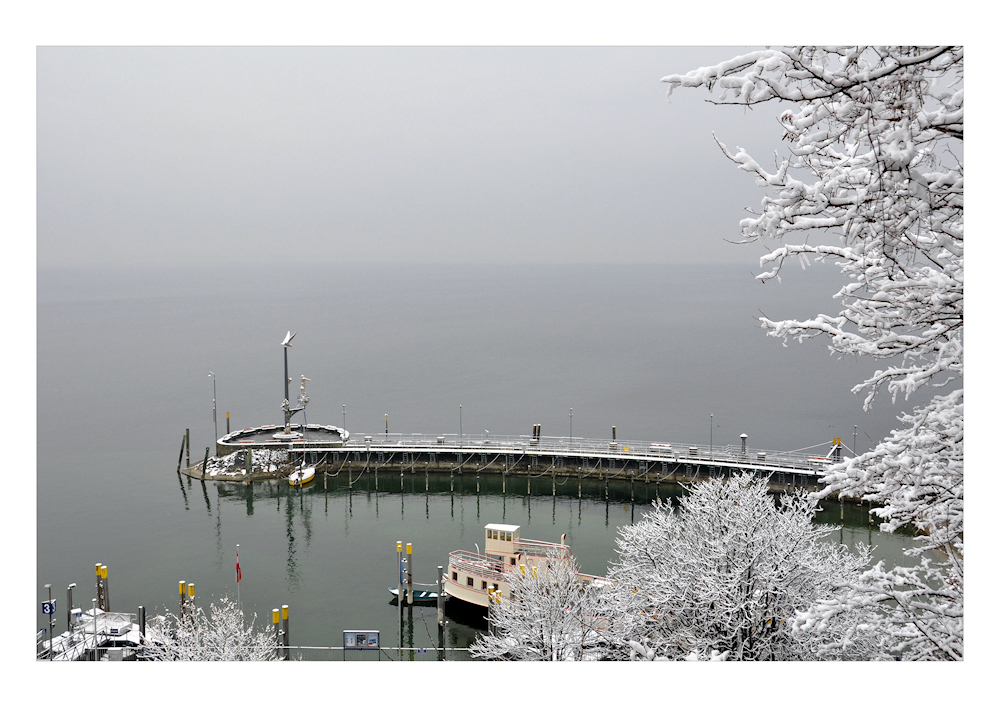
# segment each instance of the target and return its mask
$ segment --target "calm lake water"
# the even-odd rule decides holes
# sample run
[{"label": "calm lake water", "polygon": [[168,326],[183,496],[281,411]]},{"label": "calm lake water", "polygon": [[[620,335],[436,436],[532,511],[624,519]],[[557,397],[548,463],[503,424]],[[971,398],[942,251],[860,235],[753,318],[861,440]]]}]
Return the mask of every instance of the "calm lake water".
[{"label": "calm lake water", "polygon": [[[76,581],[75,603],[90,608],[96,562],[109,567],[111,608],[120,611],[175,609],[178,580],[195,583],[200,604],[226,593],[235,596],[235,549],[240,544],[243,607],[269,625],[271,608],[289,604],[292,642],[310,646],[340,645],[343,629],[378,629],[385,645],[397,645],[397,612],[386,589],[395,583],[395,542],[413,542],[417,582],[430,582],[451,549],[475,549],[487,522],[519,523],[524,537],[554,541],[565,532],[585,572],[603,574],[614,556],[616,528],[639,519],[657,493],[654,485],[637,484],[634,505],[624,484],[605,503],[602,483],[578,493],[575,479],[524,496],[524,480],[510,480],[506,494],[486,475],[476,495],[474,474],[458,477],[452,494],[446,476],[394,474],[366,477],[349,490],[342,475],[297,492],[279,484],[225,485],[179,479],[175,472],[182,435],[190,427],[193,459],[200,459],[214,438],[211,371],[216,373],[219,435],[230,412],[232,428],[281,422],[282,340],[287,330],[299,332],[289,353],[289,376],[309,376],[308,422],[343,424],[356,435],[390,431],[448,434],[463,431],[525,435],[537,423],[546,435],[567,435],[571,417],[574,437],[608,437],[614,424],[619,438],[697,444],[736,444],[744,431],[755,448],[790,450],[823,445],[836,435],[863,449],[889,432],[899,411],[884,400],[868,415],[848,389],[870,370],[867,364],[831,359],[821,342],[783,347],[756,326],[755,316],[804,316],[832,310],[836,273],[816,268],[779,286],[755,283],[746,267],[570,266],[364,267],[298,270],[40,270],[38,274],[37,357],[37,599],[49,582],[59,603],[57,631],[64,630],[65,587]],[[878,533],[858,510],[850,508],[833,540],[876,544],[876,555],[898,561],[910,539]],[[436,639],[434,608],[415,608],[404,630],[404,643],[430,647]],[[477,627],[452,619],[448,631],[449,646],[467,646]],[[822,520],[839,523],[839,508],[832,508]],[[330,653],[312,650],[305,659],[329,659]],[[660,485],[661,497],[677,491]]]}]

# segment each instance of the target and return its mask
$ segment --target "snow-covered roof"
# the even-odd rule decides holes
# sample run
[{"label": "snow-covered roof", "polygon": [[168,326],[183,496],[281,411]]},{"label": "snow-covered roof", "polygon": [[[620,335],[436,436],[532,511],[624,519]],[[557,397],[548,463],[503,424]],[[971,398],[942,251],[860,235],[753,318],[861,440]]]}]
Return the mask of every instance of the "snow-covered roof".
[{"label": "snow-covered roof", "polygon": [[519,530],[520,526],[518,525],[494,524],[486,524],[485,529],[497,530],[504,532],[514,532]]}]

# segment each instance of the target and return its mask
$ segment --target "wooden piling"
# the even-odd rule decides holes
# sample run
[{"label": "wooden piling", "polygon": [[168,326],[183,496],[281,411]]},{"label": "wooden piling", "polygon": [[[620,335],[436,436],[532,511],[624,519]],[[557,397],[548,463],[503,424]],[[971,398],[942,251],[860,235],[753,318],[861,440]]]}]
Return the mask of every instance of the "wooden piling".
[{"label": "wooden piling", "polygon": [[178,461],[177,469],[177,473],[180,474],[185,448],[187,437],[186,433],[182,438],[182,442],[179,456]]},{"label": "wooden piling", "polygon": [[444,602],[443,579],[443,566],[437,566],[437,622],[439,627],[442,627],[444,623]]},{"label": "wooden piling", "polygon": [[412,543],[406,543],[407,561],[407,604],[412,606],[413,600],[413,564]]},{"label": "wooden piling", "polygon": [[280,616],[279,609],[275,608],[272,611],[272,621],[274,626],[275,632],[276,646],[275,650],[277,659],[282,660],[282,645],[280,623],[279,624]]},{"label": "wooden piling", "polygon": [[281,613],[284,653],[284,660],[290,660],[290,652],[289,648],[290,644],[289,631],[289,609],[288,605],[282,605]]}]

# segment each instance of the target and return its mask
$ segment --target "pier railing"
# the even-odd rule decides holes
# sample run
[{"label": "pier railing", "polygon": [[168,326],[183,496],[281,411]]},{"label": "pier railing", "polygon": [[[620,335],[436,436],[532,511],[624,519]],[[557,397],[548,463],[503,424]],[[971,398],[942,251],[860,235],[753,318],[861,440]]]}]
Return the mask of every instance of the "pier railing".
[{"label": "pier railing", "polygon": [[454,551],[449,554],[449,566],[461,570],[465,573],[485,577],[491,577],[498,580],[503,578],[503,572],[507,569],[503,563],[492,558],[466,551]]},{"label": "pier railing", "polygon": [[703,444],[671,443],[634,440],[619,440],[519,435],[521,436],[400,433],[353,435],[340,450],[346,451],[421,452],[443,451],[469,453],[535,455],[596,458],[609,458],[688,463],[781,468],[789,468],[821,475],[833,460],[827,454],[829,446],[822,452],[812,454],[748,448],[745,453],[739,445],[707,446]]}]

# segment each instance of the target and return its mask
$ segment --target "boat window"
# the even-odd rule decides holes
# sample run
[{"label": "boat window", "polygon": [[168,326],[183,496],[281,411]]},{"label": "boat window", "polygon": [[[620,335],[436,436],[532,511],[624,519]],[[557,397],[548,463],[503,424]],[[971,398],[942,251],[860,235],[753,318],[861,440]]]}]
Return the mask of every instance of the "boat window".
[{"label": "boat window", "polygon": [[458,579],[458,575],[457,571],[453,571],[452,574],[452,579],[453,581],[457,581]]},{"label": "boat window", "polygon": [[474,580],[472,576],[468,576],[470,577],[467,577],[467,586],[474,586]]},{"label": "boat window", "polygon": [[515,565],[515,557],[511,557],[510,559],[510,563],[512,566]]},{"label": "boat window", "polygon": [[485,580],[481,582],[481,589],[485,590],[486,588],[487,590],[487,583]]}]

